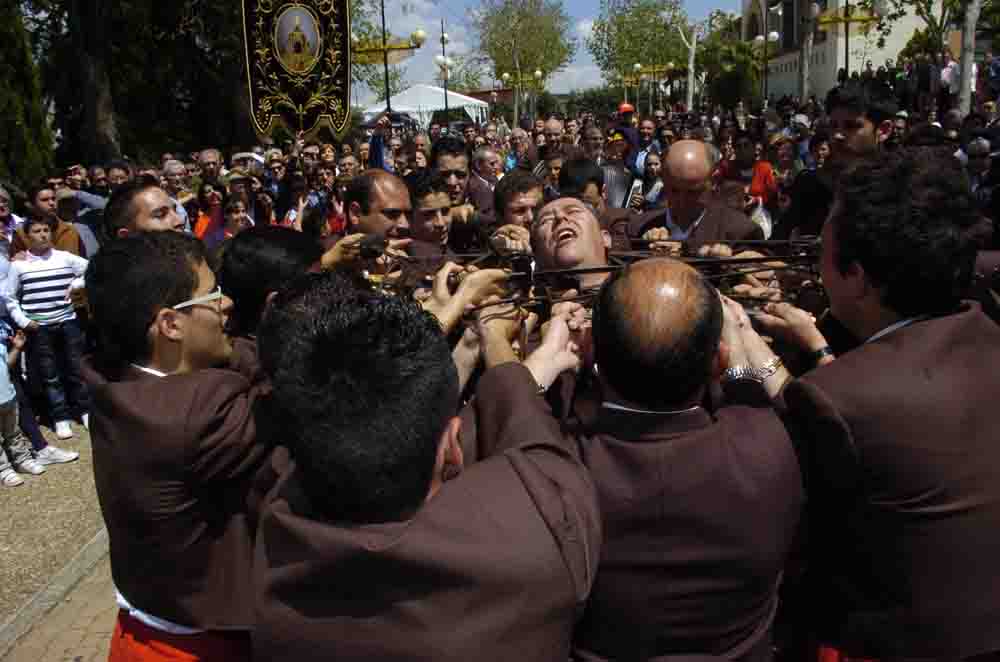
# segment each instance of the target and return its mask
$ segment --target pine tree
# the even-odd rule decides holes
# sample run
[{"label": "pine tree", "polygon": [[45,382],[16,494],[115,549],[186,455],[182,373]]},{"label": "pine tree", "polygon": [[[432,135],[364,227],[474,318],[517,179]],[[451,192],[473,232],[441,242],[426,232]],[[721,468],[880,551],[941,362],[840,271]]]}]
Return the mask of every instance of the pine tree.
[{"label": "pine tree", "polygon": [[24,186],[47,174],[52,164],[52,139],[42,95],[38,70],[32,57],[27,33],[17,3],[1,3],[0,8],[0,80],[6,81],[0,88],[0,179]]}]

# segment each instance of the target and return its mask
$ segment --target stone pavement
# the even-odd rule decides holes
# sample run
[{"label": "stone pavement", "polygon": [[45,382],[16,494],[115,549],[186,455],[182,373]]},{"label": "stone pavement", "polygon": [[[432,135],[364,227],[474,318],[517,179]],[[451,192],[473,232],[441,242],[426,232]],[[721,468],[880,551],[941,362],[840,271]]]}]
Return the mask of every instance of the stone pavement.
[{"label": "stone pavement", "polygon": [[2,658],[2,662],[104,662],[107,658],[110,640],[118,610],[111,576],[109,559],[106,555],[55,608],[45,616],[11,648],[7,655]]}]

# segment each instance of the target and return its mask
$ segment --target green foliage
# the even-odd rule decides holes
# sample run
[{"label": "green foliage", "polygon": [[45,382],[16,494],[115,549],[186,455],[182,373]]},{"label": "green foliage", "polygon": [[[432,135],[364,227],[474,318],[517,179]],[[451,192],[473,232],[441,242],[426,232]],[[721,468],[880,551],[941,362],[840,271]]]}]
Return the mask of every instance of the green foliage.
[{"label": "green foliage", "polygon": [[491,67],[496,77],[505,72],[515,75],[527,74],[540,69],[547,77],[566,66],[574,57],[577,47],[576,41],[572,36],[571,20],[565,9],[561,0],[481,0],[479,7],[472,13],[472,24],[485,64]]},{"label": "green foliage", "polygon": [[926,30],[916,29],[905,46],[900,52],[898,57],[901,59],[912,60],[921,54],[936,58],[941,53],[941,44]]},{"label": "green foliage", "polygon": [[755,50],[752,42],[742,41],[739,37],[739,26],[737,17],[714,12],[707,21],[708,33],[699,46],[696,68],[705,74],[707,92],[711,102],[731,108],[740,100],[753,102],[759,95],[759,81],[762,74],[760,54]]},{"label": "green foliage", "polygon": [[51,166],[51,135],[47,125],[38,72],[31,56],[29,40],[19,10],[13,6],[4,6],[0,11],[0,79],[5,83],[0,89],[0,154],[0,180],[11,181],[21,186],[25,186],[46,174]]},{"label": "green foliage", "polygon": [[566,97],[564,104],[567,115],[575,116],[581,112],[591,112],[598,117],[606,117],[616,110],[623,99],[624,93],[620,86],[606,86],[591,88],[582,91],[576,90],[570,92]]},{"label": "green foliage", "polygon": [[[408,87],[408,83],[406,79],[406,68],[398,65],[390,65],[389,70],[389,86],[390,96],[395,95],[403,91]],[[365,83],[375,92],[377,101],[381,102],[386,100],[385,88],[384,67],[377,67],[377,71],[372,76],[370,81],[366,80]]]},{"label": "green foliage", "polygon": [[[257,141],[249,111],[240,0],[18,0],[40,73],[44,95],[37,112],[51,104],[54,125],[62,137],[55,159],[62,164],[81,162],[90,164],[102,158],[84,138],[86,118],[94,112],[93,101],[80,91],[85,79],[80,47],[80,35],[100,31],[107,35],[104,58],[110,77],[110,121],[115,123],[123,154],[137,162],[158,162],[160,154],[215,145],[227,152],[244,149]],[[354,31],[366,34],[374,30],[372,0],[351,3]],[[354,81],[378,81],[370,87],[377,91],[382,89],[382,66],[369,65],[352,71]],[[96,21],[95,6],[106,7],[107,20]],[[404,85],[402,69],[394,74],[397,85]],[[13,21],[5,21],[3,30],[12,30]],[[7,38],[4,48],[10,48],[14,42]]]},{"label": "green foliage", "polygon": [[585,41],[588,49],[607,80],[611,81],[624,74],[631,75],[634,63],[646,65],[664,65],[672,61],[679,65],[687,62],[687,51],[682,42],[675,26],[688,29],[687,17],[680,0],[601,0],[600,16],[594,21],[591,36]]},{"label": "green foliage", "polygon": [[[478,59],[467,56],[450,56],[456,62],[449,72],[448,83],[448,89],[461,93],[483,89],[487,73]],[[435,84],[443,86],[444,81],[439,67],[435,75]]]},{"label": "green foliage", "polygon": [[926,26],[923,31],[928,42],[934,46],[934,52],[940,53],[947,43],[948,34],[962,7],[962,0],[910,0],[859,0],[857,7],[870,13],[876,13],[876,8],[883,10],[881,17],[875,28],[877,36],[877,48],[884,48],[886,39],[891,32],[895,23],[910,11],[922,20]]}]

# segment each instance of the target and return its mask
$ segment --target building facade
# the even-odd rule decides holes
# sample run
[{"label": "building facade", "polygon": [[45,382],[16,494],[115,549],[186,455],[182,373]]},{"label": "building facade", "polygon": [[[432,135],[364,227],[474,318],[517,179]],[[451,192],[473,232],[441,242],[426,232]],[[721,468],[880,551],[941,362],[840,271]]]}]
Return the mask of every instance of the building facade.
[{"label": "building facade", "polygon": [[[777,32],[779,39],[770,49],[767,79],[768,96],[773,101],[785,95],[795,96],[799,94],[800,51],[804,34],[803,12],[813,10],[825,15],[843,15],[845,0],[825,0],[815,3],[802,0],[742,0],[742,35],[745,40],[752,40],[757,36]],[[915,31],[924,27],[924,22],[911,12],[895,22],[883,48],[878,48],[878,35],[875,29],[868,30],[857,24],[852,25],[846,40],[843,25],[830,25],[815,34],[809,70],[809,92],[821,100],[836,83],[838,71],[846,65],[849,72],[862,72],[870,62],[875,70],[890,60],[894,62]]]}]

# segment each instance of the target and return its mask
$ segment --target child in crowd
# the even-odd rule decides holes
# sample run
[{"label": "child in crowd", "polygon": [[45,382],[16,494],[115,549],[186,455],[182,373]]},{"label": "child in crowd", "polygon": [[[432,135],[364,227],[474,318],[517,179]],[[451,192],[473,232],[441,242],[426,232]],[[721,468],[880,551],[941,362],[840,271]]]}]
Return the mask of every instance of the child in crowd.
[{"label": "child in crowd", "polygon": [[84,341],[69,294],[75,280],[83,276],[88,264],[87,260],[67,252],[54,249],[52,245],[52,222],[46,219],[29,219],[24,226],[28,247],[26,259],[14,261],[10,264],[5,295],[8,310],[15,323],[29,335],[28,359],[43,383],[57,437],[65,440],[74,436],[70,423],[74,413],[80,417],[84,425],[88,425],[89,400],[79,372],[79,363],[83,353]]},{"label": "child in crowd", "polygon": [[33,458],[28,442],[18,426],[18,411],[17,396],[10,373],[16,371],[20,353],[26,343],[26,337],[22,331],[18,331],[11,339],[11,348],[9,352],[6,343],[0,342],[0,435],[3,447],[0,451],[0,485],[11,487],[22,485],[24,481],[17,472],[38,475],[45,472],[45,467]]}]

